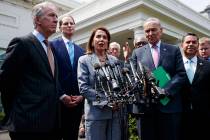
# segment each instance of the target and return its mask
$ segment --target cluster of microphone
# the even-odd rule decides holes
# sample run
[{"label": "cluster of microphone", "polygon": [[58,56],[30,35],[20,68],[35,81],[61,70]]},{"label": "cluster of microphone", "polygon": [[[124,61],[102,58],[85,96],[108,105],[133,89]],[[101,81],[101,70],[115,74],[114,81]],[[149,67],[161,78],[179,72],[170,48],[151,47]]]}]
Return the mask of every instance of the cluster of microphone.
[{"label": "cluster of microphone", "polygon": [[[151,104],[152,103],[157,103],[160,95],[163,95],[162,91],[157,87],[156,81],[154,77],[150,75],[148,75],[148,73],[144,67],[139,61],[134,65],[133,59],[129,59],[129,66],[127,67],[122,66],[119,61],[116,61],[112,63],[108,62],[102,65],[101,66],[98,62],[94,64],[95,74],[95,78],[96,82],[95,87],[96,93],[98,93],[103,92],[108,102],[107,105],[111,107],[112,107],[112,105],[117,103],[136,104],[143,104],[147,106]],[[99,94],[96,94],[97,98],[96,99],[99,104],[101,100]]]}]

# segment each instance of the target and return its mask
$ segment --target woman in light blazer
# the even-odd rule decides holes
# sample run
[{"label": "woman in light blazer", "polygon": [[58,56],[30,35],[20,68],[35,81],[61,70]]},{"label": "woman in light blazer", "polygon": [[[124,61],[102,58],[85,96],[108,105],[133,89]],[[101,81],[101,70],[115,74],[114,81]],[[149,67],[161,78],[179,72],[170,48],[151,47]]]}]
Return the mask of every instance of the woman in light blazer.
[{"label": "woman in light blazer", "polygon": [[[107,52],[110,40],[110,33],[105,27],[100,27],[93,30],[86,48],[86,55],[80,57],[78,64],[78,81],[80,93],[85,97],[85,118],[86,136],[86,140],[120,140],[121,138],[120,114],[119,108],[115,104],[112,108],[107,105],[107,98],[104,92],[97,92],[97,89],[95,87],[96,81],[96,69],[95,71],[96,66],[103,66],[107,62],[111,63],[116,62],[117,58],[113,56],[107,54]],[[103,75],[102,71],[100,70],[101,74]]]}]

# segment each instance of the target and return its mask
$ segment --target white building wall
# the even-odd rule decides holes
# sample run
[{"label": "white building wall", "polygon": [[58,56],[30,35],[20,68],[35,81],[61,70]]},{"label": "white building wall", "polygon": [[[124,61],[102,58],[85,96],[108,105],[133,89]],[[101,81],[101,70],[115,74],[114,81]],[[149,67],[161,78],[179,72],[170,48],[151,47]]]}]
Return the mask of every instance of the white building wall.
[{"label": "white building wall", "polygon": [[23,8],[25,7],[5,2],[0,2],[0,48],[6,48],[10,40],[15,37],[18,36],[24,35],[30,32],[33,28],[33,24],[31,18],[31,9]]}]

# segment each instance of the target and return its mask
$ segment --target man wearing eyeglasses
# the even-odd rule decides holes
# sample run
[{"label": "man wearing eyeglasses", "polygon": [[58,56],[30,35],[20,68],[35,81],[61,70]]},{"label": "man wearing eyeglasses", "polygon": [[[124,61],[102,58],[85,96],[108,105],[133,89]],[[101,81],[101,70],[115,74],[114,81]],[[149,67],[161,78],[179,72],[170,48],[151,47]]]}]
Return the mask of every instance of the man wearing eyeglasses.
[{"label": "man wearing eyeglasses", "polygon": [[135,48],[138,48],[143,46],[147,44],[148,43],[147,39],[143,36],[137,36],[134,40],[134,42],[133,43]]},{"label": "man wearing eyeglasses", "polygon": [[[182,86],[186,80],[185,73],[184,65],[182,59],[181,53],[178,47],[162,42],[161,38],[163,34],[163,28],[161,24],[159,19],[152,17],[146,20],[143,25],[145,36],[148,40],[148,44],[142,47],[135,49],[132,54],[132,59],[134,60],[134,64],[137,65],[138,62],[141,62],[143,66],[147,68],[148,71],[152,71],[162,67],[171,78],[165,86],[161,89],[169,101],[163,105],[163,102],[154,103],[152,102],[148,105],[139,105],[142,109],[143,115],[140,116],[141,122],[141,140],[180,140],[181,114],[182,109],[181,98],[181,94],[180,94]],[[152,91],[148,84],[147,85],[146,93],[151,95]],[[149,97],[148,100],[152,100]]]}]

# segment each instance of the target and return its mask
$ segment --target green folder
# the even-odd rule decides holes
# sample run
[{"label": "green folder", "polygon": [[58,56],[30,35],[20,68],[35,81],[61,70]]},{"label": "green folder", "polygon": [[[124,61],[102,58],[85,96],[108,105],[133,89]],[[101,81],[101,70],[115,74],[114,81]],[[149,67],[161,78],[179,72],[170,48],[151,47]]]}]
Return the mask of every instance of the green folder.
[{"label": "green folder", "polygon": [[169,75],[164,69],[162,66],[160,66],[156,69],[152,71],[154,72],[152,72],[155,78],[156,78],[156,82],[160,84],[158,86],[162,88],[166,85],[169,80],[171,80],[170,76]]},{"label": "green folder", "polygon": [[[151,72],[153,73],[153,74],[156,79],[156,83],[158,83],[158,85],[156,86],[163,88],[164,88],[164,86],[169,82],[167,81],[171,80],[171,79],[169,75],[164,69],[162,66],[160,66]],[[160,100],[160,101],[162,105],[167,105],[170,100],[168,97],[166,97]]]}]

